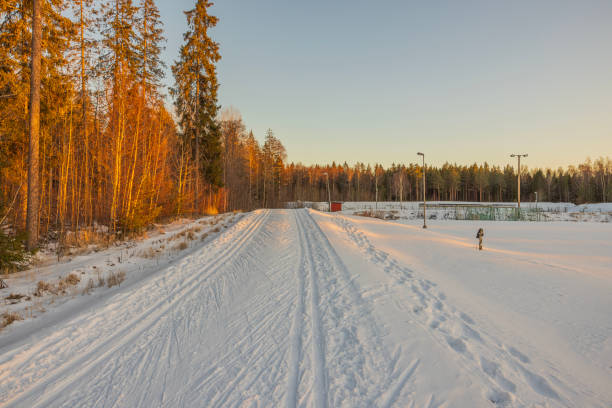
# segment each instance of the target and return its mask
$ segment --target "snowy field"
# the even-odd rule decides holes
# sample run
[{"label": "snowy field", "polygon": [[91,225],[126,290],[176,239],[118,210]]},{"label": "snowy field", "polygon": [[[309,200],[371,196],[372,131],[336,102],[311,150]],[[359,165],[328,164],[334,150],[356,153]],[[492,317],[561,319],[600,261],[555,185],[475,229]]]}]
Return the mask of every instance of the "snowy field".
[{"label": "snowy field", "polygon": [[[610,223],[429,221],[425,231],[418,220],[391,221],[303,210],[260,210],[238,217],[215,235],[189,244],[189,248],[155,265],[145,262],[123,284],[66,302],[33,319],[17,322],[0,332],[0,406],[23,407],[547,407],[611,407],[612,401],[612,230]],[[485,230],[484,251],[477,251],[475,233],[480,226]]]},{"label": "snowy field", "polygon": [[[531,212],[532,218],[536,209],[539,213],[537,219],[541,221],[599,222],[612,222],[612,203],[575,204],[571,203],[533,202],[522,202],[521,207],[524,211]],[[412,201],[400,203],[396,201],[388,202],[349,202],[342,202],[342,212],[346,214],[357,214],[365,211],[375,213],[381,217],[392,215],[397,218],[411,220],[423,217],[422,202]],[[432,219],[458,219],[457,212],[466,214],[466,206],[499,207],[517,207],[517,202],[464,202],[442,201],[429,201],[427,205],[427,218]],[[316,209],[320,211],[329,211],[329,202],[292,202],[287,204],[289,208],[307,207]],[[472,212],[488,213],[486,209],[473,208]],[[513,211],[508,208],[502,214],[509,215]],[[459,210],[453,207],[460,206]]]}]

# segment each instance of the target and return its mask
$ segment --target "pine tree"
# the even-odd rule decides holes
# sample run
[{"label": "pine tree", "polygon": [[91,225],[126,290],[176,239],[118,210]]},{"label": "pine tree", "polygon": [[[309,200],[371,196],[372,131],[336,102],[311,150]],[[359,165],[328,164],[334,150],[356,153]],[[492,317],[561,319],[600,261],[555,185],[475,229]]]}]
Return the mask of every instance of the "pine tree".
[{"label": "pine tree", "polygon": [[103,41],[105,52],[102,56],[100,63],[104,79],[110,82],[111,94],[108,130],[112,145],[113,168],[112,173],[112,190],[110,208],[110,223],[113,231],[117,231],[117,225],[123,220],[125,203],[125,189],[121,182],[124,177],[124,158],[126,145],[125,141],[128,124],[129,92],[134,84],[138,67],[137,42],[137,36],[135,29],[137,22],[137,9],[130,0],[115,0],[111,3],[103,5],[101,18]]},{"label": "pine tree", "polygon": [[28,190],[27,213],[27,247],[30,251],[38,245],[38,213],[40,200],[39,169],[39,145],[40,123],[40,98],[41,54],[42,31],[41,14],[41,0],[33,0],[32,37],[31,72],[30,100],[29,111],[29,129],[30,133],[29,142],[28,167]]},{"label": "pine tree", "polygon": [[79,179],[79,196],[77,208],[72,210],[76,215],[76,228],[81,217],[85,220],[86,225],[91,225],[93,216],[93,206],[91,190],[92,183],[91,176],[91,157],[89,131],[90,131],[88,113],[90,96],[88,89],[88,80],[91,69],[89,61],[90,59],[90,53],[95,41],[91,39],[91,34],[93,23],[92,13],[96,13],[93,7],[93,0],[78,0],[78,4],[75,2],[75,14],[78,19],[78,38],[75,42],[77,43],[79,50],[80,100],[81,113],[81,143],[78,145],[80,160],[82,164]]},{"label": "pine tree", "polygon": [[140,7],[140,16],[137,29],[138,41],[136,48],[137,52],[137,74],[141,83],[143,99],[148,94],[156,95],[159,89],[164,73],[165,64],[160,57],[161,53],[164,48],[162,44],[166,41],[163,32],[163,25],[160,18],[159,10],[156,5],[154,0],[141,0]]},{"label": "pine tree", "polygon": [[138,155],[144,153],[140,147],[142,143],[141,138],[143,123],[143,114],[147,107],[147,95],[154,101],[158,96],[158,89],[160,85],[160,81],[164,74],[163,70],[164,64],[160,58],[162,47],[164,41],[162,25],[158,9],[153,0],[142,0],[140,6],[140,16],[137,21],[137,37],[135,46],[136,70],[138,85],[138,99],[136,115],[136,126],[130,146],[132,151],[126,188],[127,192],[124,203],[124,210],[126,221],[130,224],[134,224],[135,210],[136,204],[134,200],[138,201],[141,188],[134,192],[137,163],[139,163]]},{"label": "pine tree", "polygon": [[[4,195],[17,198],[16,208],[13,212],[13,222],[17,228],[22,229],[26,221],[26,210],[27,188],[22,188],[26,183],[26,159],[28,155],[29,125],[29,112],[31,81],[31,71],[33,11],[33,1],[21,0],[8,0],[0,2],[0,124],[0,149],[4,155],[4,164],[0,166],[0,177],[3,181],[0,185]],[[39,147],[44,151],[51,142],[52,132],[59,127],[58,114],[68,103],[65,96],[71,87],[69,76],[66,72],[66,55],[72,30],[72,22],[61,14],[65,7],[65,2],[60,0],[38,2],[40,10],[40,24],[43,28],[40,38],[40,84],[39,88],[40,104],[38,119],[40,127]],[[37,184],[42,187],[46,181],[44,167],[48,161],[42,156],[42,162],[33,166],[39,169],[31,175],[42,177]],[[44,215],[45,207],[39,204],[35,222],[32,211],[30,221],[35,223]],[[41,203],[49,197],[39,187]]]}]

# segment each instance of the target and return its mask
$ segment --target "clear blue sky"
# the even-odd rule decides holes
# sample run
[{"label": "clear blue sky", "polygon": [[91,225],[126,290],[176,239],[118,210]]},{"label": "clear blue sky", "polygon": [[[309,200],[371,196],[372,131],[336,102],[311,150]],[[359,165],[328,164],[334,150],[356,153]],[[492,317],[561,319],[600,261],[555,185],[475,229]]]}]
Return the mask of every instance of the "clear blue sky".
[{"label": "clear blue sky", "polygon": [[[502,165],[515,162],[507,156],[513,152],[530,154],[524,163],[530,167],[564,166],[581,162],[587,157],[612,156],[612,0],[504,1],[500,0],[364,1],[218,0],[210,11],[221,19],[211,36],[221,45],[222,59],[218,66],[221,105],[238,108],[246,124],[261,141],[266,129],[271,127],[287,148],[289,160],[306,164],[335,162],[402,163],[417,162],[416,151],[424,151],[432,164],[485,162]],[[182,11],[193,7],[195,0],[158,0],[168,40],[165,58],[170,65],[176,58],[186,24]],[[169,72],[166,83],[173,82]]]}]

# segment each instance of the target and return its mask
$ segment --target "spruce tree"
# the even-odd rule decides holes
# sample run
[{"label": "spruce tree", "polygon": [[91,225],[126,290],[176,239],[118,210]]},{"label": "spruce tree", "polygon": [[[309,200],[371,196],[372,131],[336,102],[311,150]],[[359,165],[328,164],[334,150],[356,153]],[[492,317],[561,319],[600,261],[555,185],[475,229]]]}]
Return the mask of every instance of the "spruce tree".
[{"label": "spruce tree", "polygon": [[173,65],[172,69],[176,84],[172,92],[175,99],[175,104],[183,141],[192,145],[192,153],[196,168],[196,207],[200,208],[199,186],[200,174],[211,187],[222,187],[222,149],[220,127],[216,119],[219,108],[217,100],[218,84],[215,64],[220,60],[219,45],[210,38],[208,30],[217,25],[218,18],[209,14],[208,10],[214,4],[206,0],[198,0],[194,9],[185,12],[188,26],[188,30],[184,35],[184,43],[181,47],[178,61]]},{"label": "spruce tree", "polygon": [[143,94],[143,97],[151,93],[156,96],[164,74],[165,63],[161,60],[160,55],[164,47],[162,45],[165,41],[163,34],[163,25],[160,18],[160,14],[154,0],[141,0],[140,5],[140,16],[137,27],[138,41],[136,48],[137,52],[136,56],[137,62],[137,74],[140,80]]}]

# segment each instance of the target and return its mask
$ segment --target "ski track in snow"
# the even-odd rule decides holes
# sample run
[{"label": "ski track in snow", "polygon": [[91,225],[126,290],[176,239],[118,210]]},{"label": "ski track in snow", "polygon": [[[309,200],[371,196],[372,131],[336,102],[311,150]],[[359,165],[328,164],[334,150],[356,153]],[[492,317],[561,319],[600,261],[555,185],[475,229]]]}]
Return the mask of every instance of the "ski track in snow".
[{"label": "ski track in snow", "polygon": [[0,357],[0,405],[24,407],[87,406],[202,406],[277,406],[284,402],[287,407],[374,406],[398,373],[389,369],[388,361],[392,359],[377,340],[376,326],[341,260],[307,211],[267,211],[263,210],[245,217],[200,251],[187,256],[130,291],[120,291],[100,306],[59,324],[27,342],[4,351]]},{"label": "ski track in snow", "polygon": [[[102,313],[113,317],[113,321],[107,322],[104,315],[83,316],[70,323],[62,330],[58,330],[42,341],[8,352],[2,356],[3,371],[0,375],[0,382],[4,385],[0,393],[0,401],[25,406],[31,403],[40,406],[48,406],[64,395],[62,391],[102,363],[120,353],[121,348],[128,345],[159,324],[161,316],[172,312],[173,307],[199,288],[227,261],[238,252],[243,244],[255,234],[268,216],[268,212],[260,212],[250,220],[243,220],[237,224],[248,224],[242,229],[234,227],[232,232],[215,242],[217,257],[210,257],[204,252],[185,257],[178,265],[169,267],[166,274],[135,293],[118,294]],[[189,262],[202,262],[199,268],[207,273],[189,275]],[[145,355],[140,359],[144,365],[152,363]],[[172,336],[165,345],[166,354],[171,347]],[[97,400],[94,406],[101,402],[106,405],[109,401]],[[20,372],[18,383],[14,372]],[[169,274],[174,282],[166,282]],[[171,329],[169,333],[175,335],[175,330]],[[168,321],[174,322],[172,315]],[[101,392],[100,399],[106,394]],[[180,274],[172,276],[175,271]],[[36,400],[30,402],[33,396]]]},{"label": "ski track in snow", "polygon": [[[213,241],[126,290],[121,290],[99,305],[32,336],[21,343],[0,348],[0,406],[21,407],[176,407],[380,407],[410,406],[445,407],[454,405],[448,395],[426,387],[429,380],[421,375],[428,357],[388,340],[389,325],[377,320],[376,303],[383,299],[415,322],[411,329],[428,337],[434,348],[456,358],[449,363],[481,391],[482,406],[534,407],[533,401],[546,401],[543,406],[575,406],[574,401],[589,401],[578,383],[568,387],[551,361],[533,368],[532,359],[518,348],[485,332],[474,318],[453,306],[436,283],[424,278],[372,244],[364,232],[348,218],[341,215],[329,216],[355,253],[379,276],[386,277],[383,283],[361,289],[357,274],[348,268],[311,212],[306,210],[261,210],[248,214]],[[426,394],[414,394],[423,389],[428,390]]]}]

